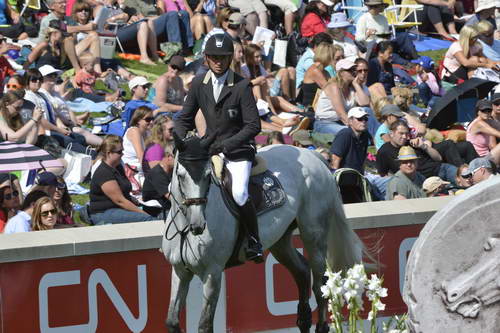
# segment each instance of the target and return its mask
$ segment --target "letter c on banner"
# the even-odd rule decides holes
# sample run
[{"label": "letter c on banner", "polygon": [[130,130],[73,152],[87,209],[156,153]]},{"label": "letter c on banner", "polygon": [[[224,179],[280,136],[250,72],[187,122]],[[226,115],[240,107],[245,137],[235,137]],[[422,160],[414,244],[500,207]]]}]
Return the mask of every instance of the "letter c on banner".
[{"label": "letter c on banner", "polygon": [[[272,315],[277,316],[281,316],[285,315],[296,314],[297,310],[298,300],[281,302],[276,302],[274,298],[274,281],[273,266],[279,263],[271,253],[267,257],[265,265],[265,272],[266,294],[266,302],[268,310]],[[312,293],[309,302],[312,311],[316,310],[317,304]],[[299,248],[296,250],[303,254],[303,248]]]},{"label": "letter c on banner", "polygon": [[40,281],[39,286],[39,306],[40,328],[40,333],[92,333],[96,332],[98,324],[97,295],[97,284],[101,285],[124,321],[132,332],[137,333],[143,331],[146,325],[148,316],[146,266],[144,265],[137,265],[138,287],[139,311],[139,318],[135,318],[104,270],[100,269],[93,270],[89,278],[88,287],[89,321],[87,324],[75,325],[60,327],[49,327],[48,288],[53,287],[72,285],[80,284],[80,270],[51,273],[45,274]]}]

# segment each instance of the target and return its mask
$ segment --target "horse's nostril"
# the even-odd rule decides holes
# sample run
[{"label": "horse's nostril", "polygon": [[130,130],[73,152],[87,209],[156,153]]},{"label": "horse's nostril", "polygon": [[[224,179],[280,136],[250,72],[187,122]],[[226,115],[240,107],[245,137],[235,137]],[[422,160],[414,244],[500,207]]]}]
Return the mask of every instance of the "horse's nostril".
[{"label": "horse's nostril", "polygon": [[456,298],[457,297],[457,293],[453,293],[452,295],[451,293],[451,298]]}]

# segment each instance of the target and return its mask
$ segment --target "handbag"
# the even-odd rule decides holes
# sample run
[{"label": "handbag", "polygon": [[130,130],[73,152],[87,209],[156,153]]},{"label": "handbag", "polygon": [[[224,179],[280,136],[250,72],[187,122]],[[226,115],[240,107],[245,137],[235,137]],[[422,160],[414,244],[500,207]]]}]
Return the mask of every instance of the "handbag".
[{"label": "handbag", "polygon": [[[71,151],[71,142],[64,151],[64,160],[66,161],[67,165],[63,178],[67,184],[77,184],[83,181],[90,171],[92,166],[92,160],[90,155]],[[89,147],[87,147],[87,152],[89,152]]]},{"label": "handbag", "polygon": [[130,192],[134,195],[139,195],[142,191],[142,187],[141,174],[138,168],[125,163],[125,175],[126,177],[130,182],[132,186],[132,191]]}]

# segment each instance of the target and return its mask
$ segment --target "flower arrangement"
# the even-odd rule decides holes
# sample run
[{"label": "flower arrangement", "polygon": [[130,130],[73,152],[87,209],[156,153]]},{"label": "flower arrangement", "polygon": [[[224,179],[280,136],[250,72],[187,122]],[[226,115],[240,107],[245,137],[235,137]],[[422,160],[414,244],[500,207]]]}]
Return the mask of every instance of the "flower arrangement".
[{"label": "flower arrangement", "polygon": [[[363,309],[363,298],[364,294],[371,303],[371,308],[366,319],[370,322],[370,333],[377,333],[376,318],[378,312],[385,310],[385,305],[380,299],[388,296],[387,289],[382,287],[383,279],[374,274],[368,279],[363,265],[357,264],[348,270],[346,276],[342,278],[342,272],[333,272],[328,268],[325,275],[328,279],[326,283],[321,289],[324,298],[328,299],[328,308],[331,314],[331,321],[330,332],[335,333],[363,333],[362,328],[357,326],[362,319],[360,313]],[[383,325],[383,332],[396,333],[407,333],[405,326],[406,317],[392,319]],[[343,312],[344,306],[348,308],[347,330],[344,330],[344,325],[345,319]]]}]

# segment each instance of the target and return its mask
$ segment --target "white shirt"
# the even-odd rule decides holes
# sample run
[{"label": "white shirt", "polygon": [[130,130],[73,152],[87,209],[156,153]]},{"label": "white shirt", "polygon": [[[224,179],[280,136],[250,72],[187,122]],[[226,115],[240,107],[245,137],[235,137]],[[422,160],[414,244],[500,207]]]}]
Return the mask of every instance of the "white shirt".
[{"label": "white shirt", "polygon": [[[37,93],[39,92],[36,93],[28,89],[26,89],[24,99],[33,103],[36,107],[40,107],[43,111],[43,116],[47,121],[48,119],[48,109],[44,99]],[[46,129],[45,134],[45,135],[50,136],[50,131]]]},{"label": "white shirt", "polygon": [[10,234],[14,233],[27,232],[31,231],[31,216],[25,212],[23,211],[19,211],[16,215],[9,219],[6,225],[4,230],[4,234]]},{"label": "white shirt", "polygon": [[344,57],[349,60],[353,62],[359,57],[358,54],[359,50],[352,40],[348,38],[344,38],[344,41],[339,41],[335,40],[333,41],[333,45],[338,45],[342,47],[344,51]]},{"label": "white shirt", "polygon": [[216,104],[217,102],[223,87],[228,75],[229,71],[226,71],[222,76],[218,77],[216,77],[214,73],[211,72],[211,76],[213,89],[213,93]]},{"label": "white shirt", "polygon": [[355,39],[358,41],[374,41],[374,40],[378,42],[383,39],[373,35],[367,38],[366,35],[366,31],[369,29],[375,30],[377,34],[387,34],[391,33],[391,31],[386,17],[380,14],[374,16],[368,12],[361,16],[356,24],[356,32]]}]

